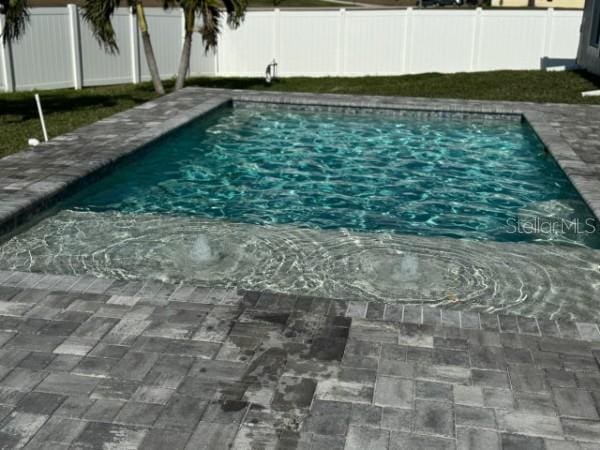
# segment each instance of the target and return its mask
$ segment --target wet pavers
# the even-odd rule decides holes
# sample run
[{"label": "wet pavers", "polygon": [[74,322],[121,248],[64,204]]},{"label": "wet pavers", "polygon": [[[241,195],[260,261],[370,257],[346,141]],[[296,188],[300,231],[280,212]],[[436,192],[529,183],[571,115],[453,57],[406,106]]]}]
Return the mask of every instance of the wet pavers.
[{"label": "wet pavers", "polygon": [[597,324],[553,321],[523,317],[445,310],[426,305],[398,305],[180,285],[12,272],[0,272],[0,447],[5,448],[165,448],[414,449],[600,449],[600,340]]}]

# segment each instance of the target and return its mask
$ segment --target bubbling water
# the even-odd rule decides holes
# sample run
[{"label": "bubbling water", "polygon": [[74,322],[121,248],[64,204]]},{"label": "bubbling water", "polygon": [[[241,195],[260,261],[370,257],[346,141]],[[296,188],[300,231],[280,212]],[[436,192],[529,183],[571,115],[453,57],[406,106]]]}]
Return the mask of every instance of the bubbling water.
[{"label": "bubbling water", "polygon": [[190,252],[190,256],[194,261],[202,263],[208,263],[215,260],[215,256],[210,246],[210,244],[206,235],[200,235],[194,242],[191,248]]},{"label": "bubbling water", "polygon": [[339,298],[450,305],[486,312],[499,311],[553,318],[600,320],[598,302],[600,287],[600,251],[578,246],[485,241],[379,233],[359,233],[346,230],[322,230],[280,225],[255,225],[152,214],[101,213],[62,211],[0,245],[0,269],[66,274],[90,274],[102,277],[125,279],[154,278],[169,282],[221,287],[233,287]]}]

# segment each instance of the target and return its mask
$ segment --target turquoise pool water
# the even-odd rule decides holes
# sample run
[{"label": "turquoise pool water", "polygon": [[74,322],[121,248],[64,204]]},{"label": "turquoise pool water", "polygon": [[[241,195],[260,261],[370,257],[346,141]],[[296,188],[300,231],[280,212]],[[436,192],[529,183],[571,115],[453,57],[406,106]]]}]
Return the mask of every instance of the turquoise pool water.
[{"label": "turquoise pool water", "polygon": [[[598,238],[585,227],[596,222],[578,194],[526,124],[513,120],[488,120],[436,118],[419,114],[366,111],[351,113],[335,109],[306,111],[300,108],[237,104],[187,125],[153,144],[61,204],[53,213],[0,245],[0,269],[67,274],[84,274],[121,279],[155,279],[167,282],[220,287],[233,287],[327,297],[432,304],[476,310],[511,312],[542,317],[600,320],[600,255]],[[542,226],[577,224],[577,230]]]},{"label": "turquoise pool water", "polygon": [[191,216],[254,224],[292,224],[302,227],[409,234],[509,241],[540,239],[536,234],[514,233],[514,225],[523,211],[559,199],[582,216],[589,214],[577,193],[529,127],[520,121],[501,120],[485,121],[411,116],[397,117],[364,113],[350,115],[333,111],[308,111],[246,105],[224,110],[198,121],[151,145],[143,156],[125,164],[75,197],[68,207],[78,211],[145,213]]}]

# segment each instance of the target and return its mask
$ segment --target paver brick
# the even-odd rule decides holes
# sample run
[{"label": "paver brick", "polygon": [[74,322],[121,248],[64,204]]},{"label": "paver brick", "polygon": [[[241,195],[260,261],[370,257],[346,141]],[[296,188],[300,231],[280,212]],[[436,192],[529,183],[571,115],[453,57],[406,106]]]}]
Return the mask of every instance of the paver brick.
[{"label": "paver brick", "polygon": [[508,434],[504,433],[502,436],[502,440],[501,444],[503,450],[544,450],[544,442],[542,438],[522,435],[514,434]]},{"label": "paver brick", "polygon": [[199,398],[179,395],[173,395],[155,423],[155,426],[160,428],[179,429],[186,431],[192,431],[197,424],[204,413],[208,405],[208,401]]},{"label": "paver brick", "polygon": [[58,417],[51,417],[40,429],[35,435],[34,439],[32,442],[42,448],[54,443],[62,444],[66,446],[72,443],[74,439],[78,436],[86,425],[86,422],[80,420]]},{"label": "paver brick", "polygon": [[136,352],[130,351],[112,368],[111,373],[112,377],[139,381],[143,380],[154,364],[158,360],[158,355],[154,353],[148,353]]},{"label": "paver brick", "polygon": [[4,448],[22,448],[35,434],[43,425],[49,417],[45,415],[22,412],[12,412],[0,425],[0,442]]},{"label": "paver brick", "polygon": [[138,448],[142,442],[146,433],[146,429],[124,425],[120,425],[100,422],[88,422],[73,444],[75,447],[92,448],[97,448],[100,444],[107,448]]},{"label": "paver brick", "polygon": [[379,429],[363,427],[350,426],[347,437],[345,449],[350,450],[362,450],[366,449],[379,450],[387,450],[390,437],[390,432],[383,429]]},{"label": "paver brick", "polygon": [[456,404],[460,404],[476,406],[483,406],[483,392],[481,387],[473,386],[453,385],[453,392],[454,400]]},{"label": "paver brick", "polygon": [[[203,449],[202,445],[209,445],[212,441],[217,445],[227,445],[228,441],[223,436],[219,436],[216,440],[205,431],[202,432],[203,436],[203,440],[191,440],[189,434],[179,431],[159,429],[150,429],[147,433],[140,447],[141,448],[147,450],[163,450],[167,448],[171,450],[183,450],[189,439],[192,449]],[[211,448],[205,446],[205,450]]]},{"label": "paver brick", "polygon": [[415,423],[415,431],[426,434],[430,434],[450,437],[454,437],[455,433],[454,428],[454,411],[452,405],[447,403],[435,402],[423,400],[416,400],[415,405],[416,412]]},{"label": "paver brick", "polygon": [[470,372],[472,373],[473,385],[478,386],[486,387],[499,388],[498,389],[509,388],[508,374],[504,371],[494,370],[486,370],[474,369]]},{"label": "paver brick", "polygon": [[562,428],[558,417],[553,417],[510,411],[498,411],[496,415],[497,419],[498,429],[505,432],[528,435],[529,436],[537,436],[555,438],[562,438]]},{"label": "paver brick", "polygon": [[417,398],[431,400],[451,402],[453,401],[453,396],[452,385],[444,383],[439,383],[427,381],[416,381],[415,396]]},{"label": "paver brick", "polygon": [[20,412],[45,415],[50,415],[62,404],[66,397],[62,395],[37,392],[29,392],[21,397],[16,405],[15,410]]},{"label": "paver brick", "polygon": [[569,418],[560,418],[561,424],[564,431],[564,435],[568,438],[584,441],[588,441],[598,443],[600,443],[600,422],[593,420]]},{"label": "paver brick", "polygon": [[413,381],[387,376],[379,376],[377,379],[373,401],[377,406],[385,406],[401,408],[407,408],[412,407],[415,387]]},{"label": "paver brick", "polygon": [[403,432],[391,432],[389,450],[403,450],[407,449],[418,450],[456,450],[455,440],[451,439]]},{"label": "paver brick", "polygon": [[360,426],[369,426],[379,428],[382,422],[383,408],[377,406],[365,404],[354,403],[352,406],[350,422],[351,425]]},{"label": "paver brick", "polygon": [[[163,410],[163,406],[158,404],[139,403],[137,402],[130,401],[124,403],[114,420],[115,423],[121,424],[145,427],[149,427],[153,425]],[[169,434],[168,430],[160,430]]]},{"label": "paver brick", "polygon": [[118,400],[106,399],[98,399],[88,408],[82,418],[88,421],[112,422],[125,402]]},{"label": "paver brick", "polygon": [[457,450],[480,450],[484,449],[488,450],[496,450],[500,448],[500,435],[495,431],[476,428],[457,427]]},{"label": "paver brick", "polygon": [[347,433],[352,412],[352,406],[350,403],[338,402],[324,401],[316,400],[312,407],[310,413],[303,423],[302,430],[321,435],[344,435]]},{"label": "paver brick", "polygon": [[491,408],[484,408],[462,405],[456,405],[455,413],[456,415],[456,425],[459,426],[496,429],[496,423],[494,410]]},{"label": "paver brick", "polygon": [[545,392],[549,390],[546,384],[543,371],[527,364],[513,364],[509,366],[510,383],[513,389],[517,391],[540,392]]},{"label": "paver brick", "polygon": [[580,389],[562,388],[555,388],[553,391],[555,402],[560,416],[567,417],[594,419],[600,419],[596,410],[596,407],[593,399],[589,392]]},{"label": "paver brick", "polygon": [[13,389],[25,392],[29,392],[39,384],[49,373],[45,371],[38,371],[21,368],[16,368],[3,378],[0,383],[0,387],[5,388]]},{"label": "paver brick", "polygon": [[527,412],[532,414],[541,415],[556,416],[557,414],[556,408],[551,393],[546,393],[526,392],[514,391],[515,409],[516,409],[522,412]]},{"label": "paver brick", "polygon": [[51,373],[35,388],[41,392],[46,392],[63,394],[68,395],[89,395],[95,388],[99,381],[97,378],[78,375],[65,373],[56,374]]}]

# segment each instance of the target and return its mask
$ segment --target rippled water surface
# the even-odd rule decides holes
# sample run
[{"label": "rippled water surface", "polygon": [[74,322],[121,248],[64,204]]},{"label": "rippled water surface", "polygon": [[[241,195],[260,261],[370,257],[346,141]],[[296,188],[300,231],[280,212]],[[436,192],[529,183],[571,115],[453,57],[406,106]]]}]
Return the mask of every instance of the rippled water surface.
[{"label": "rippled water surface", "polygon": [[93,184],[71,203],[72,209],[88,211],[113,211],[194,216],[257,224],[286,224],[325,229],[347,228],[359,231],[385,231],[423,235],[439,235],[508,241],[530,239],[527,235],[510,233],[510,220],[517,217],[520,209],[553,199],[568,200],[585,209],[578,195],[528,126],[514,120],[477,121],[361,114],[352,115],[326,111],[314,112],[251,105],[228,109],[190,126],[153,145],[145,156],[119,168],[101,182]]},{"label": "rippled water surface", "polygon": [[135,279],[153,278],[168,281],[269,290],[332,297],[455,305],[476,310],[503,311],[546,317],[600,320],[600,254],[597,235],[533,227],[526,233],[512,233],[517,225],[564,219],[594,224],[591,214],[572,186],[527,126],[516,121],[485,121],[437,119],[362,113],[320,112],[246,105],[220,111],[150,145],[146,151],[64,202],[55,213],[0,245],[0,268]]}]

